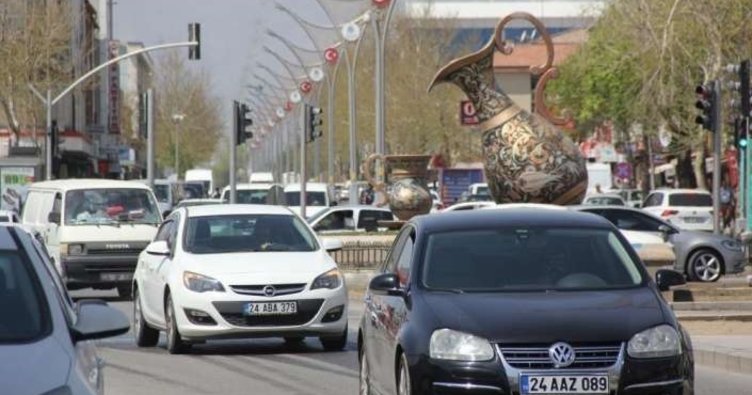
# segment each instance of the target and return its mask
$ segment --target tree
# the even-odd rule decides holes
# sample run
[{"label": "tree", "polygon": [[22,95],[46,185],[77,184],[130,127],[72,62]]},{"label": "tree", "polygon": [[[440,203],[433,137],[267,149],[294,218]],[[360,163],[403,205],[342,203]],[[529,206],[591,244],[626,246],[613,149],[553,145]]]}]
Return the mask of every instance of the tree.
[{"label": "tree", "polygon": [[70,3],[63,1],[4,0],[0,6],[0,105],[1,113],[18,144],[22,128],[34,127],[43,116],[38,99],[32,96],[28,87],[31,83],[40,88],[48,88],[70,79],[72,64],[70,53],[71,32]]},{"label": "tree", "polygon": [[[162,170],[175,167],[175,145],[179,144],[179,167],[176,171],[183,172],[200,164],[210,161],[212,157],[224,126],[218,101],[211,93],[210,80],[205,72],[195,71],[187,66],[183,56],[176,51],[171,51],[159,61],[155,81],[155,113],[156,164]],[[178,121],[177,115],[182,115],[182,119]]]}]

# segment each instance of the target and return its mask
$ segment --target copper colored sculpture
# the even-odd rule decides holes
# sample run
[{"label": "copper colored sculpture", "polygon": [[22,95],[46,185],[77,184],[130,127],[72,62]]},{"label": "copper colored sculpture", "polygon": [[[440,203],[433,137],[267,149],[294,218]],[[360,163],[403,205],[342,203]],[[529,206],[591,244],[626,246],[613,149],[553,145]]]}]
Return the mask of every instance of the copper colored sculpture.
[{"label": "copper colored sculpture", "polygon": [[[427,188],[426,181],[429,175],[428,165],[431,159],[431,155],[383,155],[375,154],[367,158],[364,164],[364,174],[369,183],[377,190],[386,192],[388,203],[391,210],[401,221],[406,221],[415,216],[428,213],[432,206],[432,198]],[[373,164],[376,159],[380,160],[384,167],[383,172],[390,187],[389,191],[385,191],[386,183],[377,181],[373,176]]]},{"label": "copper colored sculpture", "polygon": [[[514,13],[501,20],[497,26],[493,37],[485,47],[477,52],[453,61],[437,73],[429,89],[441,82],[452,82],[463,90],[475,106],[481,129],[485,172],[491,193],[497,203],[531,202],[567,205],[580,203],[586,191],[587,177],[585,162],[576,145],[553,124],[562,125],[570,121],[566,119],[554,118],[547,110],[543,101],[543,90],[548,79],[556,76],[556,69],[552,67],[554,54],[552,41],[541,22],[528,13]],[[540,33],[547,47],[548,57],[545,65],[531,68],[532,73],[541,76],[534,96],[537,114],[532,114],[519,107],[501,90],[496,88],[493,76],[493,56],[496,49],[509,56],[513,51],[513,47],[503,40],[501,35],[506,24],[514,19],[524,19],[530,21]]]}]

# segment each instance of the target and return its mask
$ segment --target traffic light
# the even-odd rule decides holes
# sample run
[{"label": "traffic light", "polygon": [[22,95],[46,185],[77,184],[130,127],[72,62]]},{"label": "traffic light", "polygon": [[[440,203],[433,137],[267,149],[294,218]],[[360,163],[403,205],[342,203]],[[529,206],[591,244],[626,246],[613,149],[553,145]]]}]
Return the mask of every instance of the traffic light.
[{"label": "traffic light", "polygon": [[201,60],[201,48],[200,27],[200,23],[189,23],[189,42],[197,42],[197,44],[189,47],[189,60]]},{"label": "traffic light", "polygon": [[745,117],[737,117],[734,122],[735,130],[734,137],[736,146],[743,148],[747,146],[748,142],[748,130],[747,123],[749,122],[749,118]]},{"label": "traffic light", "polygon": [[695,122],[700,125],[706,130],[712,133],[716,132],[716,108],[718,104],[718,98],[717,91],[713,85],[700,85],[696,87],[695,92],[698,96],[694,106],[701,111],[700,112],[695,119]]},{"label": "traffic light", "polygon": [[308,142],[312,142],[323,135],[322,127],[323,121],[322,109],[319,107],[308,106],[307,104],[306,109],[306,122],[308,130]]},{"label": "traffic light", "polygon": [[247,139],[253,137],[252,132],[248,128],[253,125],[250,108],[245,104],[234,101],[235,127],[236,145],[244,144]]},{"label": "traffic light", "polygon": [[740,82],[739,86],[741,102],[741,107],[742,117],[746,118],[751,116],[752,108],[752,98],[750,94],[750,64],[749,60],[745,60],[740,63],[739,72],[739,76]]},{"label": "traffic light", "polygon": [[52,120],[51,123],[51,131],[50,129],[52,148],[51,146],[52,152],[52,156],[57,157],[60,152],[60,145],[61,143],[60,138],[60,134],[58,125],[57,120]]}]

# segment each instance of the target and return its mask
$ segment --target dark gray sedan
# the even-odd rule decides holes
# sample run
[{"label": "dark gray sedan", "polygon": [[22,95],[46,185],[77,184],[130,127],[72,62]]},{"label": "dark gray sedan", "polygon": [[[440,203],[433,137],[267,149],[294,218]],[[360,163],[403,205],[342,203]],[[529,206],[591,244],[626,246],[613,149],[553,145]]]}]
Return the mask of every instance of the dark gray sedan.
[{"label": "dark gray sedan", "polygon": [[675,270],[685,273],[689,280],[705,282],[717,281],[723,274],[733,274],[742,272],[747,262],[744,245],[737,240],[727,236],[714,234],[706,232],[682,230],[661,219],[640,210],[626,207],[602,206],[579,206],[572,209],[592,213],[605,217],[619,229],[632,231],[643,232],[661,236],[673,245],[676,258],[674,265]]}]

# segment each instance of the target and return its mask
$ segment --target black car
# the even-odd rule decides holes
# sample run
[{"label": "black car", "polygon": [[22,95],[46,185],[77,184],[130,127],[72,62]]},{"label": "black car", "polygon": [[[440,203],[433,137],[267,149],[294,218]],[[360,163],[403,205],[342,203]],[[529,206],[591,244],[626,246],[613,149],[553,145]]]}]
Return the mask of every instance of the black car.
[{"label": "black car", "polygon": [[693,394],[694,365],[690,340],[659,292],[685,281],[680,273],[664,270],[657,273],[655,282],[651,280],[633,249],[614,226],[600,216],[569,211],[518,208],[503,210],[480,210],[416,217],[403,227],[379,273],[370,282],[358,337],[361,394],[572,394]]}]

